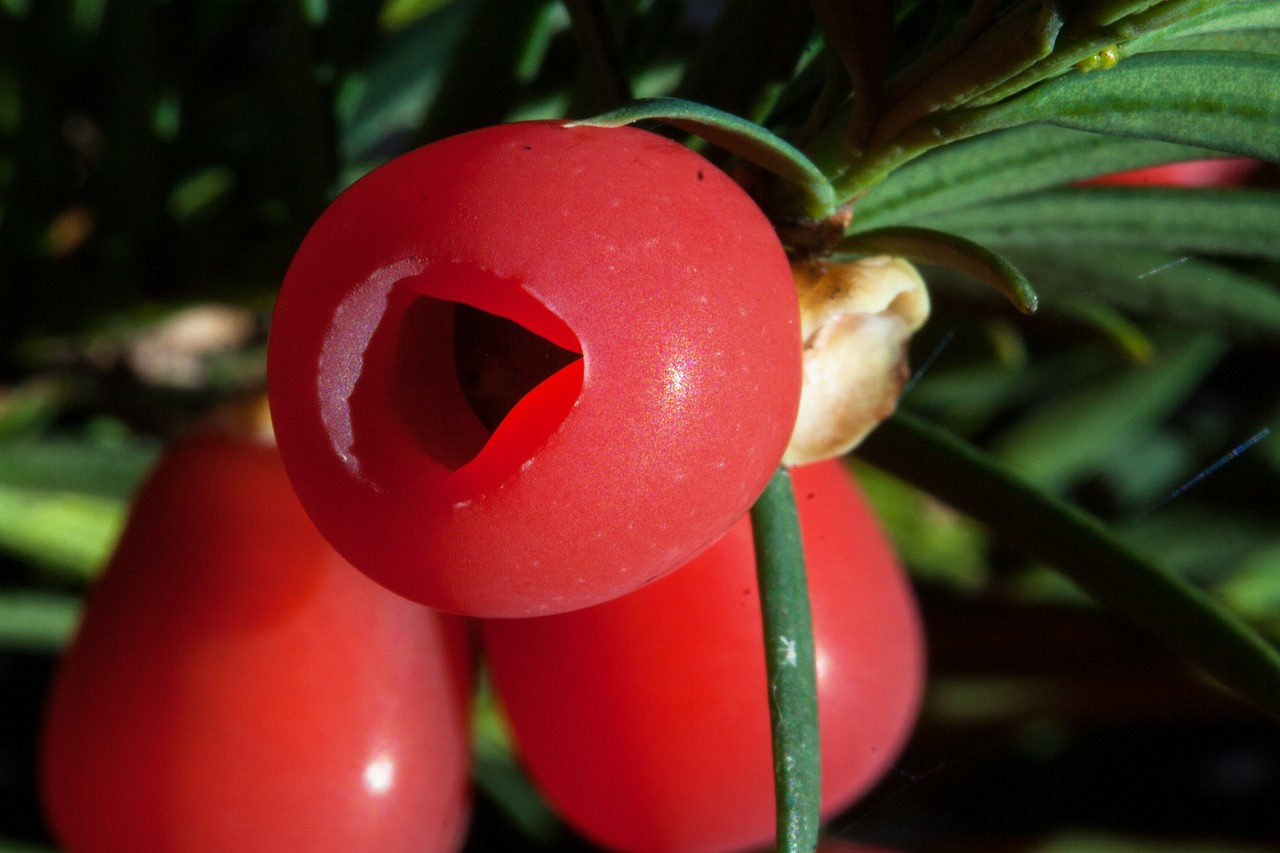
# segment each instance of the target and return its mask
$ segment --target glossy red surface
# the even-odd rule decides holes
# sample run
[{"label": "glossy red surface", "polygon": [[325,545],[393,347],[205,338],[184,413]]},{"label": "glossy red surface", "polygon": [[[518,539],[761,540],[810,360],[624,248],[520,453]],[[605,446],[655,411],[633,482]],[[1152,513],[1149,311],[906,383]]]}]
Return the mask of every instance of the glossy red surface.
[{"label": "glossy red surface", "polygon": [[45,810],[60,841],[75,853],[242,851],[453,851],[460,846],[468,815],[468,662],[463,624],[392,595],[351,568],[318,535],[294,498],[275,448],[207,432],[180,443],[166,455],[140,492],[119,546],[89,600],[82,625],[57,674],[48,708],[41,765]]},{"label": "glossy red surface", "polygon": [[[563,817],[582,833],[608,848],[633,853],[712,853],[767,845],[774,835],[773,784],[764,656],[750,522],[745,518],[720,541],[679,571],[622,599],[574,613],[528,620],[485,620],[483,634],[494,685],[508,713],[517,745],[532,778]],[[794,478],[807,561],[814,624],[823,769],[822,798],[824,815],[846,807],[888,772],[914,724],[924,681],[924,649],[918,613],[909,584],[859,492],[838,460],[795,469]]]},{"label": "glossy red surface", "polygon": [[[538,122],[493,127],[443,140],[398,158],[355,184],[321,216],[303,243],[287,275],[273,319],[269,369],[273,415],[284,459],[303,503],[326,537],[361,570],[402,595],[444,610],[478,616],[519,616],[571,610],[614,598],[671,570],[714,541],[747,510],[779,462],[794,423],[801,383],[798,311],[789,266],[771,226],[744,191],[700,155],[655,134],[631,128],[603,129]],[[459,302],[508,319],[581,356],[529,391],[490,435],[459,385],[455,315]]]}]

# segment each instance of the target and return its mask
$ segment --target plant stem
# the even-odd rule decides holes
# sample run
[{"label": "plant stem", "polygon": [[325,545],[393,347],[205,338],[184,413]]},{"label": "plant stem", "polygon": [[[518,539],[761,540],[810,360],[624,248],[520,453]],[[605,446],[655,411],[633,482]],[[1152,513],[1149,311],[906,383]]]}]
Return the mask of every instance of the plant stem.
[{"label": "plant stem", "polygon": [[781,853],[803,853],[815,849],[819,827],[820,767],[815,665],[811,618],[800,531],[790,475],[780,468],[751,512],[763,622],[769,692],[777,818],[777,850]]}]

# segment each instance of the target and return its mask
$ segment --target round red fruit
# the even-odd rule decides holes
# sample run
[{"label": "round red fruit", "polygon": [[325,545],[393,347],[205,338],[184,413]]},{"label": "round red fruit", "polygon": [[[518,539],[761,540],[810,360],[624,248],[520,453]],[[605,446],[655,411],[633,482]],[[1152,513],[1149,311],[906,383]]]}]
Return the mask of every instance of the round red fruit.
[{"label": "round red fruit", "polygon": [[751,506],[781,458],[794,423],[801,384],[798,309],[786,257],[768,221],[741,188],[701,156],[647,131],[532,122],[499,126],[451,137],[406,154],[366,176],[336,200],[311,229],[288,271],[273,318],[269,370],[273,414],[286,465],[303,504],[325,536],[360,570],[408,598],[448,611],[477,616],[522,616],[571,610],[614,598],[664,574],[710,544]]},{"label": "round red fruit", "polygon": [[350,568],[315,531],[294,497],[274,446],[204,432],[178,444],[165,456],[139,493],[119,546],[90,596],[82,624],[56,675],[47,713],[41,760],[43,796],[51,828],[62,843],[75,853],[278,851],[453,851],[461,845],[468,809],[468,660],[462,623],[397,597]]},{"label": "round red fruit", "polygon": [[[494,686],[508,716],[517,749],[532,779],[563,818],[587,837],[610,849],[632,853],[714,853],[766,845],[775,831],[768,700],[753,542],[749,516],[684,568],[642,590],[598,607],[544,618],[484,621],[483,635]],[[793,470],[813,610],[822,760],[822,813],[828,817],[863,794],[890,769],[915,720],[925,676],[922,631],[910,586],[864,501],[840,461],[828,461]]]}]

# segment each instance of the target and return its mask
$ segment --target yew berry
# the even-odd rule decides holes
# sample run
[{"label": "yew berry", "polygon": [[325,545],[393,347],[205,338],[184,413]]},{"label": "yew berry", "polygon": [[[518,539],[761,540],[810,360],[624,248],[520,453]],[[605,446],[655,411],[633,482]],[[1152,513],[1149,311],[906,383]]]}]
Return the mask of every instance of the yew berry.
[{"label": "yew berry", "polygon": [[460,848],[468,814],[468,659],[463,624],[393,595],[354,570],[321,538],[297,504],[274,447],[216,433],[201,433],[174,446],[141,489],[117,550],[89,599],[82,624],[56,675],[47,715],[41,758],[43,796],[51,827],[64,846],[78,853],[236,851],[407,851],[445,853]]},{"label": "yew berry", "polygon": [[480,616],[522,616],[571,610],[617,597],[666,573],[709,545],[745,513],[777,466],[794,425],[801,383],[798,311],[789,265],[769,222],[742,189],[700,155],[643,130],[530,121],[457,135],[406,154],[368,175],[340,196],[311,228],[288,272],[273,317],[269,361],[271,401],[282,454],[298,495],[323,534],[359,569],[407,598],[447,611]]},{"label": "yew berry", "polygon": [[[609,849],[634,853],[715,853],[766,845],[775,831],[768,697],[753,544],[749,516],[684,568],[643,589],[601,606],[543,618],[483,621],[483,638],[494,687],[509,718],[517,749],[531,777],[562,817],[587,837]],[[864,793],[889,770],[914,723],[923,687],[924,651],[919,617],[909,584],[865,502],[838,460],[793,469],[813,614],[822,768],[822,812],[828,817]]]}]

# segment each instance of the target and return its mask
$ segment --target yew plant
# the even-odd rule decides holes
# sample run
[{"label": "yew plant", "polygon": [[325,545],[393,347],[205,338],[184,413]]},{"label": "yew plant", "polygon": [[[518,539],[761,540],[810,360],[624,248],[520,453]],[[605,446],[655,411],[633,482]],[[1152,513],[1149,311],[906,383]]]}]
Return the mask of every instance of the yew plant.
[{"label": "yew plant", "polygon": [[[1098,174],[1222,153],[1276,160],[1280,135],[1274,122],[1277,10],[1259,3],[1176,2],[911,4],[814,2],[822,42],[789,79],[763,81],[752,99],[739,100],[763,126],[753,126],[700,103],[659,97],[620,107],[592,123],[658,119],[721,145],[764,171],[755,190],[797,260],[890,254],[987,282],[1028,315],[1039,306],[1034,284],[1019,268],[1036,269],[1061,308],[1153,359],[1153,347],[1128,315],[1187,310],[1198,298],[1275,310],[1275,291],[1261,279],[1216,280],[1227,268],[1194,258],[1202,252],[1228,258],[1267,256],[1263,209],[1276,201],[1268,192],[1186,193],[1177,189],[1077,190],[1062,185]],[[869,438],[859,455],[967,513],[1025,554],[1053,565],[1093,600],[1127,617],[1273,715],[1277,701],[1277,648],[1221,603],[1124,543],[1086,511],[1055,494],[1087,470],[1079,460],[1042,461],[1050,448],[1032,423],[1014,430],[1013,448],[1031,463],[1030,477],[936,423],[903,411]],[[810,850],[816,838],[814,793],[819,770],[793,760],[817,739],[798,725],[812,691],[777,667],[773,685],[780,849]],[[789,637],[807,630],[801,607],[784,608],[789,624],[770,624],[770,582],[763,586],[767,629]],[[1155,275],[1188,262],[1204,268],[1186,291]],[[579,8],[576,20],[602,25],[603,10]],[[1201,323],[1217,312],[1198,303],[1193,312]],[[1101,262],[1083,269],[1075,260],[1096,253]],[[1129,252],[1142,259],[1142,271],[1124,265]],[[777,580],[774,595],[786,596],[786,583]]]},{"label": "yew plant", "polygon": [[[766,465],[752,457],[750,489],[715,481],[727,530],[752,498],[751,539],[740,524],[733,552],[755,555],[771,724],[776,850],[812,852],[822,834],[924,850],[971,843],[1121,850],[1114,838],[1063,834],[1087,827],[1152,837],[1147,851],[1172,839],[1210,838],[1216,849],[1274,839],[1276,789],[1266,773],[1222,783],[1232,807],[1210,808],[1212,797],[1177,780],[1195,774],[1167,755],[1222,757],[1218,726],[1241,726],[1252,766],[1280,773],[1280,5],[1273,0],[276,0],[266,3],[0,2],[0,650],[17,673],[33,655],[44,667],[67,646],[87,592],[107,560],[136,485],[164,446],[225,400],[267,385],[267,327],[275,294],[308,227],[349,186],[360,226],[330,217],[299,279],[360,266],[337,240],[361,233],[357,248],[417,245],[406,189],[394,228],[379,228],[377,197],[361,196],[357,180],[401,154],[457,135],[528,120],[550,137],[567,125],[585,139],[632,126],[699,152],[715,179],[745,191],[786,254],[798,291],[804,381],[793,444],[779,453],[786,430],[770,436]],[[857,473],[922,602],[929,683],[917,738],[884,759],[869,801],[823,808],[818,718],[822,645],[815,650],[801,524],[804,488],[793,489],[788,469],[836,459]],[[474,771],[479,793],[469,845],[582,849],[530,783],[501,702],[485,676],[473,710]],[[481,596],[458,592],[471,566],[420,584],[417,564],[391,572],[394,591],[475,617],[526,615],[524,590],[499,572]],[[638,314],[612,305],[607,320],[583,336],[576,315],[605,317],[579,291],[566,315],[568,354],[587,357],[541,430],[553,436],[591,379],[592,336],[608,336]],[[390,510],[307,507],[323,534],[325,517],[346,527],[334,544],[363,571],[350,551],[384,552],[417,535],[407,522],[364,536],[361,513],[385,522]],[[0,815],[0,842],[52,843],[27,776]],[[491,565],[509,548],[496,531],[475,523],[461,547],[447,515],[472,495],[424,498],[443,519],[440,539]],[[565,469],[590,456],[593,478],[636,460],[604,418],[586,450],[563,451]],[[1180,186],[1136,171],[1190,160],[1253,163],[1210,185]],[[590,494],[644,508],[643,489],[620,480],[596,484],[557,537],[567,541],[590,517]],[[32,732],[39,727],[40,675],[3,756],[32,766]],[[532,203],[486,185],[495,222],[536,220],[555,184]],[[359,357],[328,354],[341,335],[312,330],[332,377],[352,397]],[[552,523],[559,485],[536,492],[539,516],[516,515],[520,536],[535,537]],[[1045,803],[1065,793],[1044,780],[1056,774],[1098,799],[1050,818]],[[386,507],[405,507],[384,485],[412,478],[390,449],[373,486]],[[593,550],[557,578],[559,600],[588,571],[611,574]],[[671,217],[617,209],[610,240]],[[291,386],[273,405],[302,406],[308,365],[288,367]],[[796,364],[751,366],[793,393]],[[279,437],[296,486],[310,451]],[[365,392],[365,425],[401,380]],[[713,434],[706,451],[734,470],[733,443]],[[1116,792],[1149,789],[1162,810],[1148,813]],[[556,243],[555,228],[519,244],[524,256]],[[374,349],[386,364],[399,359],[398,341],[384,335]],[[718,389],[729,403],[770,420],[736,390]],[[666,484],[664,507],[685,510],[684,488]],[[501,242],[503,227],[489,222],[474,242]],[[717,412],[695,412],[699,442]],[[672,432],[663,454],[677,454],[689,441]],[[704,785],[677,785],[685,801],[705,794]],[[735,331],[735,352],[751,354],[755,343]],[[973,784],[982,798],[937,794]],[[1145,754],[1134,732],[1160,731]],[[976,752],[996,755],[969,780]],[[662,838],[651,825],[620,837]],[[476,635],[505,636],[505,628],[479,624]],[[311,491],[331,495],[317,469]]]}]

